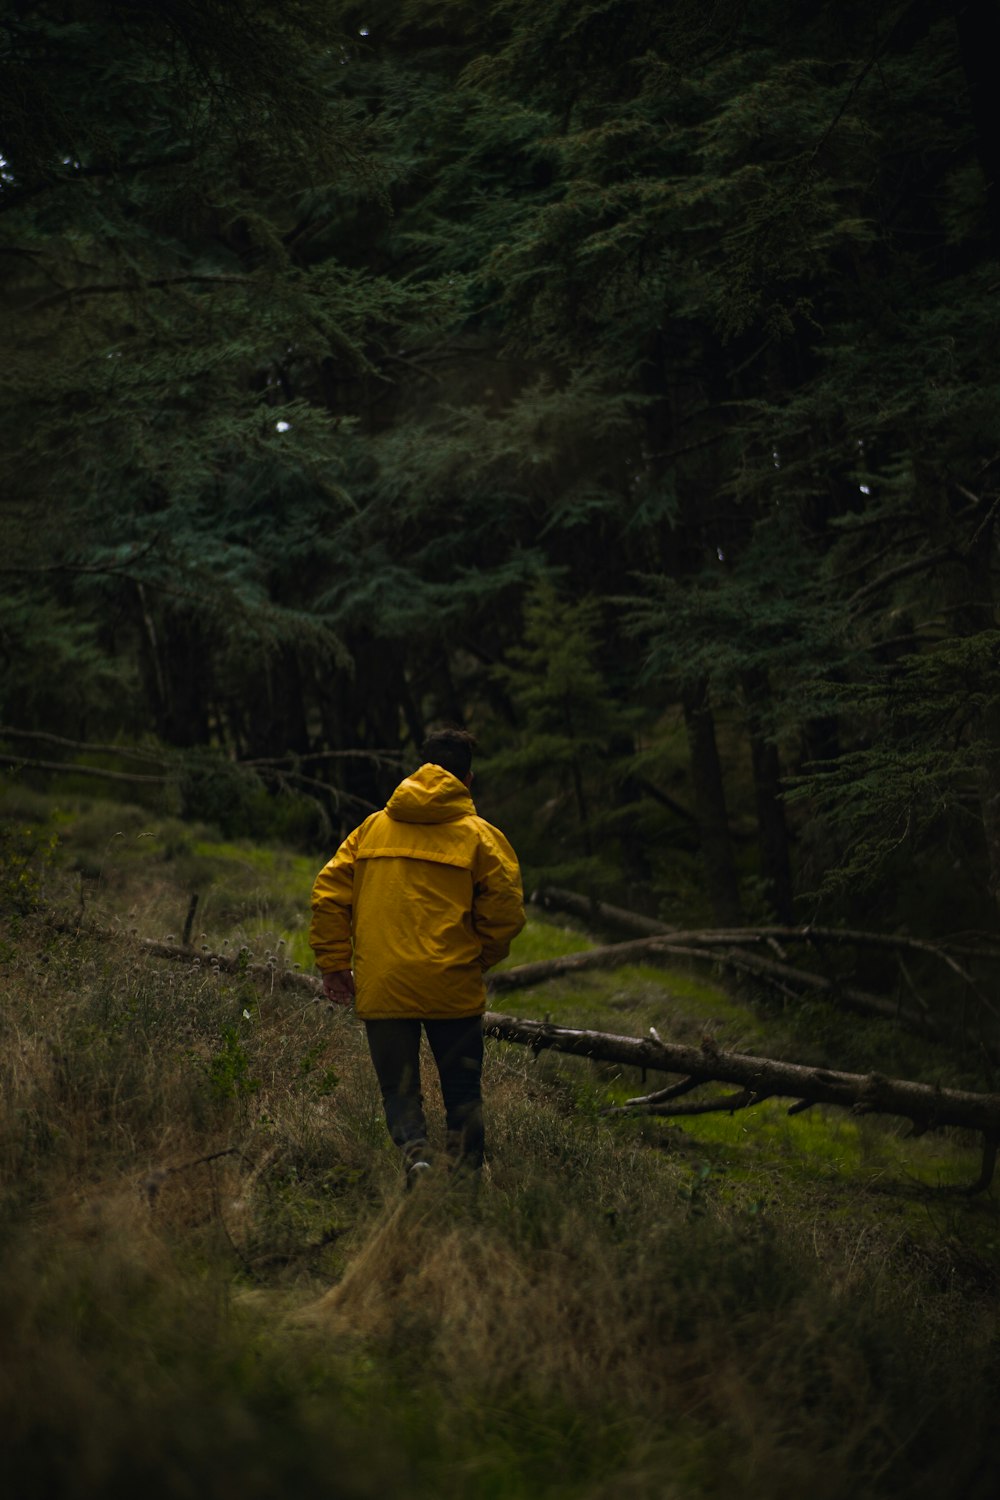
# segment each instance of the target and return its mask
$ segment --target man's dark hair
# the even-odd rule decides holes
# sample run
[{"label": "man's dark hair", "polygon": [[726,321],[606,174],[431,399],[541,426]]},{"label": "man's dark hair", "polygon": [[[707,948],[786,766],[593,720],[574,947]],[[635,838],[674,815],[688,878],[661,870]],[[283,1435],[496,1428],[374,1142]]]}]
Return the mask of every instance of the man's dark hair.
[{"label": "man's dark hair", "polygon": [[474,738],[469,732],[453,727],[430,732],[421,749],[424,763],[436,764],[449,772],[464,782],[469,772],[476,743]]}]

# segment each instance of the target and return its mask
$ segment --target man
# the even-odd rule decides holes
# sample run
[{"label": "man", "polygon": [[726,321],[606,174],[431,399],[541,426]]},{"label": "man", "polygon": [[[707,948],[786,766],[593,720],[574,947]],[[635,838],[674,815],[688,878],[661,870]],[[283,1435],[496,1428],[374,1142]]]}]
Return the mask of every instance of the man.
[{"label": "man", "polygon": [[329,1001],[346,1007],[355,998],[357,1015],[363,1020],[391,1137],[402,1153],[409,1186],[430,1167],[420,1085],[419,1052],[422,1026],[438,1068],[446,1114],[447,1148],[452,1164],[477,1171],[483,1163],[484,1137],[481,1091],[483,1052],[484,973],[507,955],[511,941],[525,924],[518,859],[503,834],[477,815],[470,793],[473,738],[462,730],[433,732],[422,748],[424,763],[398,786],[386,805],[352,832],[317,878],[313,892],[310,940]]}]

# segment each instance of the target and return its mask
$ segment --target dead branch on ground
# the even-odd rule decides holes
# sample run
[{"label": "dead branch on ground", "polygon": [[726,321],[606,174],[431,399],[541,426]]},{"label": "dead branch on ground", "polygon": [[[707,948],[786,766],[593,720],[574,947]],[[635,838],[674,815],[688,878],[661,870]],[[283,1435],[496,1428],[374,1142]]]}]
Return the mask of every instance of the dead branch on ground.
[{"label": "dead branch on ground", "polygon": [[896,1021],[921,1034],[934,1035],[934,1027],[923,1012],[803,969],[779,963],[736,946],[744,934],[726,930],[698,930],[623,942],[497,971],[489,980],[493,993],[533,987],[549,980],[592,970],[672,958],[696,958],[776,983],[788,994],[818,994],[844,1009],[860,1014]]},{"label": "dead branch on ground", "polygon": [[[688,944],[693,951],[684,956],[706,959],[707,951],[730,945],[728,956],[712,951],[712,960],[751,974],[756,962],[762,979],[787,979],[795,988],[808,979],[810,988],[828,993],[835,991],[846,1008],[897,1018],[915,1030],[934,1035],[927,1006],[902,963],[904,953],[926,956],[947,968],[964,984],[985,1012],[1000,1018],[1000,1009],[960,959],[1000,960],[1000,941],[985,937],[977,947],[964,941],[934,943],[905,933],[883,933],[805,924],[799,927],[771,926],[683,931],[666,923],[557,887],[545,887],[531,895],[531,902],[549,911],[562,911],[598,925],[605,925],[645,937],[661,935],[673,944]],[[745,950],[768,945],[784,959],[783,946],[803,945],[819,956],[824,949],[865,948],[885,950],[896,954],[913,997],[912,1009],[802,970],[767,969],[767,961]]]},{"label": "dead branch on ground", "polygon": [[[650,1037],[641,1039],[594,1031],[566,1028],[487,1011],[483,1021],[486,1035],[531,1047],[534,1052],[549,1049],[597,1060],[678,1074],[682,1082],[667,1089],[605,1110],[607,1116],[645,1114],[676,1116],[748,1108],[770,1097],[792,1098],[791,1114],[815,1104],[834,1105],[857,1115],[876,1113],[908,1118],[916,1135],[949,1125],[981,1133],[984,1142],[980,1177],[967,1191],[981,1192],[991,1184],[1000,1136],[1000,1095],[949,1089],[874,1074],[860,1075],[744,1054],[724,1052],[707,1044],[699,1048]],[[736,1084],[740,1092],[706,1101],[679,1102],[681,1095],[713,1082]]]},{"label": "dead branch on ground", "polygon": [[[604,1115],[656,1114],[664,1117],[746,1109],[771,1097],[791,1098],[790,1116],[817,1104],[835,1105],[856,1114],[879,1113],[910,1119],[914,1135],[949,1125],[982,1133],[983,1149],[980,1177],[967,1190],[970,1194],[986,1190],[992,1182],[1000,1139],[1000,1095],[947,1089],[871,1073],[864,1075],[777,1061],[755,1055],[723,1052],[707,1041],[700,1047],[664,1042],[658,1034],[643,1038],[556,1026],[487,1010],[482,1018],[485,1036],[529,1046],[535,1054],[547,1049],[635,1068],[678,1074],[679,1081],[661,1090],[605,1109]],[[169,942],[94,929],[89,935],[128,937],[152,956],[184,962],[210,972],[244,975],[273,989],[292,989],[323,1003],[323,982],[274,958],[265,964],[256,963],[246,948],[234,954],[222,954]],[[734,1084],[739,1092],[712,1099],[679,1103],[683,1096],[713,1081]],[[88,935],[78,924],[62,923],[59,930]]]}]

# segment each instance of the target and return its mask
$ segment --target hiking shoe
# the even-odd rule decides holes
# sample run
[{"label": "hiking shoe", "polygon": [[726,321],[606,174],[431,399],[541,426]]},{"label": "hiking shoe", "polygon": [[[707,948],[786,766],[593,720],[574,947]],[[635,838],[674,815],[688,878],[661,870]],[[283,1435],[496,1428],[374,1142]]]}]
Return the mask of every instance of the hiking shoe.
[{"label": "hiking shoe", "polygon": [[430,1162],[422,1158],[418,1158],[409,1162],[406,1168],[406,1175],[405,1182],[407,1191],[412,1189],[429,1176],[432,1172],[432,1167]]}]

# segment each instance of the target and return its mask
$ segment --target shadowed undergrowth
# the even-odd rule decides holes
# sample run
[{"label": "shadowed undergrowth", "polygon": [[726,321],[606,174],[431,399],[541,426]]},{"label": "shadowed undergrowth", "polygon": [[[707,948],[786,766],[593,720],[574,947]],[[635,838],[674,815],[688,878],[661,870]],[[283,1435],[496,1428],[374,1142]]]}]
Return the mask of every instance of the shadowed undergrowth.
[{"label": "shadowed undergrowth", "polygon": [[[921,1182],[970,1172],[961,1143],[938,1138],[934,1168],[903,1168],[924,1145],[826,1115],[719,1117],[686,1125],[602,1119],[600,1104],[637,1083],[584,1063],[491,1046],[487,1085],[493,1155],[478,1195],[436,1179],[403,1196],[360,1031],[352,1017],[204,969],[153,962],[131,938],[75,937],[47,926],[42,877],[32,898],[6,904],[0,1037],[0,1418],[14,1495],[269,1496],[281,1492],[352,1497],[700,1497],[985,1496],[994,1493],[993,1420],[1000,1387],[996,1203],[930,1194]],[[645,972],[609,993],[608,1027],[641,1032],[653,1007],[694,1028],[714,1002],[720,1024],[739,1026],[738,1006],[706,987]],[[547,929],[531,926],[533,956],[547,956]],[[591,989],[579,1001],[599,1012],[601,996]],[[556,932],[549,952],[577,939]]]}]

